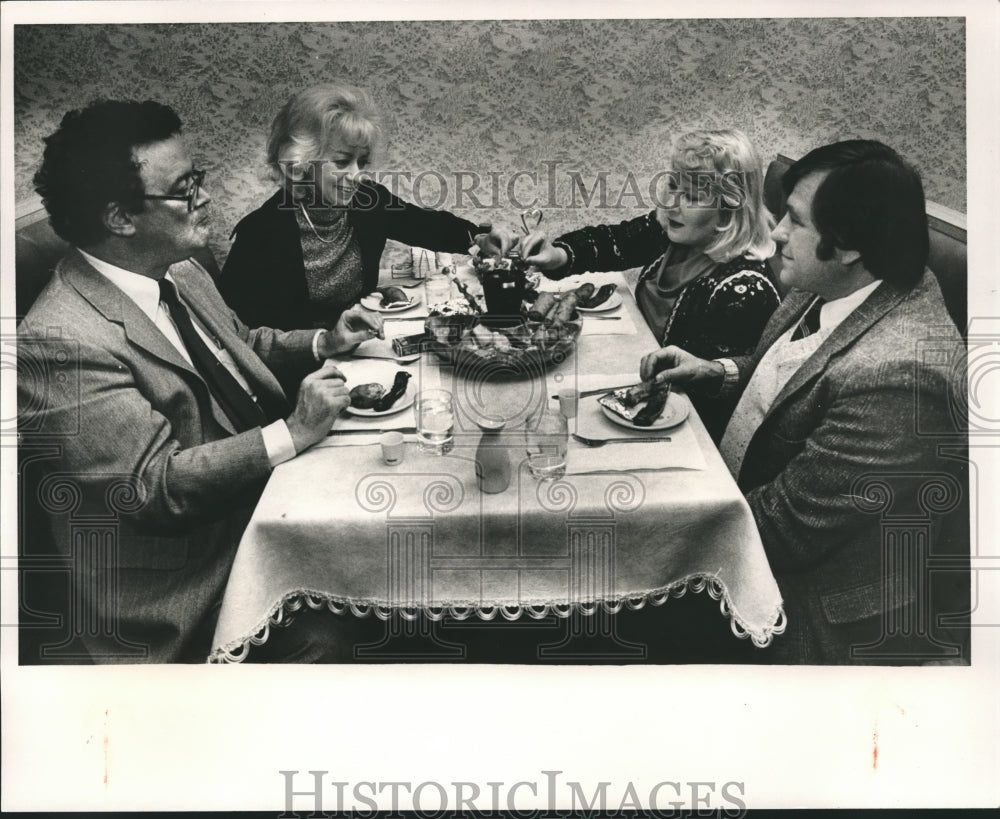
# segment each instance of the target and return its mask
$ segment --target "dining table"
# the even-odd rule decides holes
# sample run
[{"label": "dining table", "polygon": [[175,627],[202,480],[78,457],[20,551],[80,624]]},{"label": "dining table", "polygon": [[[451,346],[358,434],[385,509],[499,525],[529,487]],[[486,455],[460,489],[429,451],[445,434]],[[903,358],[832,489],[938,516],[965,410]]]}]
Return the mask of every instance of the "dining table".
[{"label": "dining table", "polygon": [[[305,608],[328,618],[332,635],[349,621],[381,622],[400,645],[430,637],[431,654],[457,663],[464,654],[446,638],[469,626],[507,639],[518,624],[559,657],[560,648],[598,632],[618,646],[628,646],[614,631],[626,614],[661,607],[691,592],[707,596],[729,637],[764,651],[785,628],[782,601],[750,509],[686,394],[674,389],[668,405],[677,419],[669,428],[640,433],[613,422],[597,402],[603,391],[637,383],[640,359],[657,346],[621,273],[588,273],[557,281],[542,280],[541,289],[568,291],[585,282],[618,285],[610,308],[580,315],[580,333],[569,351],[523,372],[494,374],[428,353],[397,361],[391,339],[422,332],[428,307],[421,287],[408,288],[412,306],[384,314],[386,338],[370,340],[336,361],[349,386],[372,382],[389,385],[400,370],[410,373],[408,389],[396,413],[371,417],[345,413],[322,442],[274,469],[238,546],[218,617],[209,662],[242,662]],[[540,408],[559,409],[558,392],[569,388],[581,392],[576,414],[568,420],[570,433],[608,443],[592,447],[570,437],[563,477],[537,481],[529,471],[523,435],[527,417]],[[447,454],[426,453],[417,444],[413,396],[434,387],[452,392],[454,404],[454,444]],[[486,434],[510,466],[509,486],[500,492],[481,491],[477,473],[477,453]],[[380,433],[402,430],[405,444],[401,463],[383,463]],[[383,639],[355,649],[353,659],[378,662]],[[486,649],[483,661],[502,661],[503,654]],[[553,629],[570,622],[576,624],[553,639]],[[639,433],[656,440],[626,444]],[[424,655],[403,653],[411,662]]]}]

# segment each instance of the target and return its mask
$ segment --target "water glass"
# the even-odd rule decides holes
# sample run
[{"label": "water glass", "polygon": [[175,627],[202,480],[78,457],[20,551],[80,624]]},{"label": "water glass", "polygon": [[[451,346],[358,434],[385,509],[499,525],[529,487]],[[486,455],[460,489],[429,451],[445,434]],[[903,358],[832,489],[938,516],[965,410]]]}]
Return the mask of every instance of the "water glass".
[{"label": "water glass", "polygon": [[421,391],[417,396],[415,404],[418,446],[425,453],[442,455],[451,451],[454,444],[454,415],[452,394],[445,390],[434,389]]},{"label": "water glass", "polygon": [[524,432],[524,437],[530,474],[537,480],[546,481],[559,479],[565,475],[568,444],[568,420],[558,412],[543,409],[529,415]]},{"label": "water glass", "polygon": [[425,289],[426,305],[431,306],[445,302],[451,299],[452,295],[452,283],[450,277],[439,272],[430,275],[426,278],[425,285]]},{"label": "water glass", "polygon": [[576,417],[578,412],[579,392],[576,388],[566,388],[558,390],[558,398],[561,414],[568,419]]}]

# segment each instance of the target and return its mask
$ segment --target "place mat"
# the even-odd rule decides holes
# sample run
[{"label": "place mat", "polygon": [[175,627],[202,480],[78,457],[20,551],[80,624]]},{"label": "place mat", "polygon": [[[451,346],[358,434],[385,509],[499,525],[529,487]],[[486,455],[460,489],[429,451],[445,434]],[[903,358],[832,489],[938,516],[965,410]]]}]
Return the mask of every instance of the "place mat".
[{"label": "place mat", "polygon": [[[661,435],[671,441],[627,444],[609,443],[602,447],[588,447],[570,438],[567,460],[567,474],[584,474],[597,472],[678,469],[705,470],[706,463],[695,435],[687,421],[669,429],[635,433],[614,423],[607,418],[598,403],[599,394],[580,399],[578,415],[569,421],[570,431],[586,437],[600,439],[620,439]],[[605,386],[618,386],[630,380],[621,374],[580,376],[577,380],[577,388],[584,391]],[[674,391],[669,400],[690,404],[688,397],[683,393]],[[557,384],[549,394],[555,394],[559,388]]]},{"label": "place mat", "polygon": [[[597,314],[593,319],[589,314],[581,314],[582,322],[581,336],[612,335],[633,335],[636,331],[636,326],[629,312],[623,307],[618,307],[617,312],[613,311]],[[618,316],[619,320],[602,320],[595,317],[598,316]]]},{"label": "place mat", "polygon": [[[343,359],[336,361],[336,366],[344,375],[348,389],[363,383],[377,382],[389,389],[398,370],[405,370],[412,373],[409,388],[410,393],[414,394],[419,390],[420,368],[413,364],[405,366],[392,361],[362,360]],[[412,406],[395,414],[373,417],[362,417],[343,413],[335,422],[332,436],[328,436],[326,440],[336,439],[331,445],[365,445],[373,442],[366,436],[357,434],[337,439],[336,431],[361,430],[388,430],[416,426],[414,407]]]}]

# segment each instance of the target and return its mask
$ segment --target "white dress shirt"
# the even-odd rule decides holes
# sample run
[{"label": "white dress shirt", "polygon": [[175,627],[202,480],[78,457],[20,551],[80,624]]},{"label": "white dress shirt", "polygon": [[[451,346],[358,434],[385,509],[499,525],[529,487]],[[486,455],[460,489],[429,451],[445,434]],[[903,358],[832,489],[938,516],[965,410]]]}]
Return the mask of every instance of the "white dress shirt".
[{"label": "white dress shirt", "polygon": [[[170,316],[168,307],[161,301],[158,280],[125,270],[80,250],[86,261],[135,303],[143,313],[149,317],[170,343],[189,364],[193,363]],[[265,449],[272,468],[295,457],[296,453],[291,435],[284,420],[278,420],[262,428]],[[194,311],[189,311],[195,329],[211,350],[245,390],[253,397],[253,390],[226,349],[202,327]],[[174,282],[169,273],[165,277]]]},{"label": "white dress shirt", "polygon": [[[801,322],[797,322],[775,341],[761,358],[742,395],[725,430],[719,449],[732,475],[738,478],[748,444],[779,393],[804,362],[814,354],[823,342],[880,284],[880,279],[846,296],[825,302],[820,309],[819,329],[806,337],[794,341],[790,338]],[[727,371],[736,367],[731,360],[720,359]]]}]

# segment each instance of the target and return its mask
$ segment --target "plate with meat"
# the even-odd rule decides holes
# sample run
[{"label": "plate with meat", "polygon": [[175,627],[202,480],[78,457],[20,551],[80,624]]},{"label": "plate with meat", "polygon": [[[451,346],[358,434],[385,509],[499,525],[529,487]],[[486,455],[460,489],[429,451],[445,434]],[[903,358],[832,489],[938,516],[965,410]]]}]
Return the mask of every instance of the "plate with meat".
[{"label": "plate with meat", "polygon": [[617,293],[613,293],[604,301],[599,303],[595,306],[586,306],[578,305],[577,310],[581,313],[597,313],[610,311],[618,307],[622,304],[622,296]]},{"label": "plate with meat", "polygon": [[622,296],[618,293],[616,284],[609,284],[597,288],[584,298],[578,300],[576,308],[580,313],[594,313],[610,311],[622,305]]},{"label": "plate with meat", "polygon": [[645,382],[632,387],[616,390],[599,398],[598,402],[603,412],[612,422],[627,428],[637,430],[655,430],[666,429],[677,426],[687,419],[691,406],[672,392],[669,385],[655,385]]},{"label": "plate with meat", "polygon": [[379,382],[373,382],[357,385],[350,390],[351,403],[346,409],[346,413],[361,417],[380,417],[398,413],[413,405],[416,391],[411,382],[411,373],[401,370],[396,373],[391,385],[387,387]]},{"label": "plate with meat", "polygon": [[360,303],[368,309],[385,313],[391,313],[403,311],[412,308],[420,303],[420,298],[418,294],[409,294],[400,287],[384,287],[377,290],[361,299]]}]

